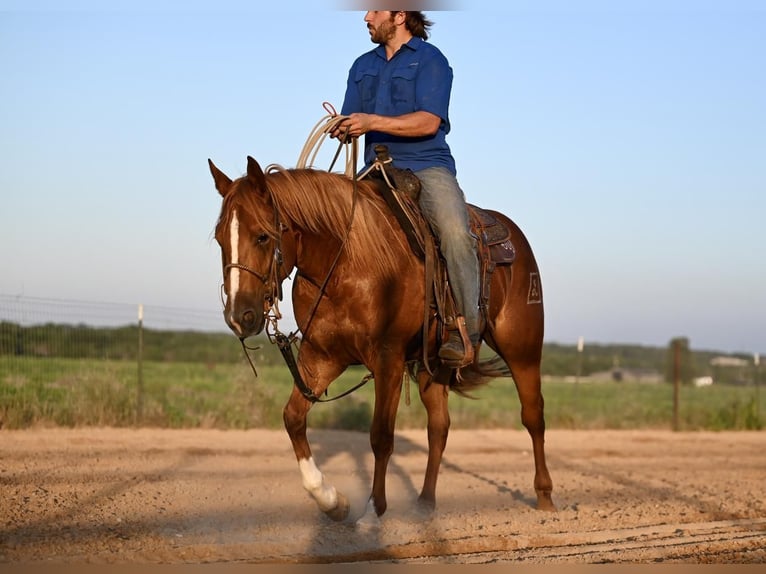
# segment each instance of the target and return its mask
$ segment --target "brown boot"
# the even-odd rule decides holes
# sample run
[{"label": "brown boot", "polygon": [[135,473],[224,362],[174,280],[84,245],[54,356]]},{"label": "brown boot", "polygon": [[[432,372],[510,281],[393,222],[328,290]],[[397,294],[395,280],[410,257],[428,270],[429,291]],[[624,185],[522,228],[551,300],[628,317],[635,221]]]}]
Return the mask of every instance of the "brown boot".
[{"label": "brown boot", "polygon": [[448,338],[441,346],[438,353],[439,357],[446,366],[450,368],[461,368],[471,364],[474,360],[474,347],[478,344],[479,336],[473,333],[469,336],[466,331],[462,317],[459,317],[459,329],[450,330]]}]

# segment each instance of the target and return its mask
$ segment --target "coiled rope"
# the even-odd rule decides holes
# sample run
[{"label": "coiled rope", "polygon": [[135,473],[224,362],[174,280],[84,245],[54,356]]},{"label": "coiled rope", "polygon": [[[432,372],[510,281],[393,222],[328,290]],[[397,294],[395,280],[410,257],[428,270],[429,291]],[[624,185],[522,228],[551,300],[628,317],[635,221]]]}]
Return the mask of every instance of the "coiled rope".
[{"label": "coiled rope", "polygon": [[[339,115],[330,102],[324,102],[323,107],[328,113],[317,122],[311,131],[300,153],[296,167],[300,169],[313,167],[320,149],[325,140],[348,116]],[[341,152],[345,147],[345,163],[344,172],[347,177],[353,178],[356,163],[357,149],[357,138],[347,138],[341,138],[338,149],[327,172],[332,170]]]}]

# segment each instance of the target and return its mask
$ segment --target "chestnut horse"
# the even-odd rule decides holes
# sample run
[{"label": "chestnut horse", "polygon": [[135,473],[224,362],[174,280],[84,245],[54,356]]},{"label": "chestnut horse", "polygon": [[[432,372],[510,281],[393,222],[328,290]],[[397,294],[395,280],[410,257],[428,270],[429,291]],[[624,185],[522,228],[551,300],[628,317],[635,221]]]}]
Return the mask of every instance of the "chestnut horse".
[{"label": "chestnut horse", "polygon": [[[232,181],[208,159],[215,186],[224,200],[214,234],[222,252],[226,323],[240,340],[263,332],[285,279],[295,270],[292,297],[295,318],[302,334],[297,361],[298,376],[310,390],[304,393],[296,383],[282,414],[306,489],[322,511],[335,520],[346,520],[350,509],[347,499],[328,482],[315,463],[307,437],[307,415],[317,397],[350,365],[364,365],[374,377],[375,402],[370,437],[375,462],[372,489],[365,516],[381,516],[386,510],[386,469],[393,451],[395,423],[406,367],[423,358],[425,287],[423,262],[411,249],[403,231],[370,179],[355,182],[346,175],[308,169],[278,169],[265,171],[249,156],[246,175]],[[510,228],[517,257],[512,265],[499,265],[492,274],[483,339],[513,378],[521,401],[521,419],[532,439],[535,469],[534,483],[538,509],[553,510],[552,482],[545,462],[543,400],[541,392],[540,366],[543,337],[543,308],[539,273],[531,248],[521,231],[508,217],[492,212]],[[460,377],[451,376],[449,385],[434,382],[427,369],[417,369],[418,393],[427,412],[428,459],[419,504],[428,511],[434,509],[437,477],[449,431],[448,394],[451,387],[484,383],[488,362],[479,363],[478,355],[473,365],[463,368]],[[435,329],[431,329],[427,346],[435,348]]]}]

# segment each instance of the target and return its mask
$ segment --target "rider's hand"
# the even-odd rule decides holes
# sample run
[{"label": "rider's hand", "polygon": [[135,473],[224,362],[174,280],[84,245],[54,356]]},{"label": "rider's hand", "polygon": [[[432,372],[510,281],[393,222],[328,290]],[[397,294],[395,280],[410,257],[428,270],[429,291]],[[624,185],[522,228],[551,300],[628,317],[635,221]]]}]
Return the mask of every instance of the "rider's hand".
[{"label": "rider's hand", "polygon": [[337,125],[336,129],[331,134],[331,136],[339,139],[345,143],[354,138],[357,138],[371,130],[372,126],[373,115],[361,113],[353,113],[347,117]]},{"label": "rider's hand", "polygon": [[349,128],[345,125],[348,120],[343,120],[342,122],[338,123],[335,127],[329,134],[331,138],[339,139],[342,143],[346,143],[352,139],[349,133]]}]

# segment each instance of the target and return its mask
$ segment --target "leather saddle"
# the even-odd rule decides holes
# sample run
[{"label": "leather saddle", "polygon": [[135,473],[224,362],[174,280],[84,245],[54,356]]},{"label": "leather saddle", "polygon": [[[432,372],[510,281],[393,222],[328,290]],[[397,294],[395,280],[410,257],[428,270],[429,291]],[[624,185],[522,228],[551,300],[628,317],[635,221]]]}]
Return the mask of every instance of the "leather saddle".
[{"label": "leather saddle", "polygon": [[[454,316],[454,300],[447,279],[445,266],[439,250],[439,241],[424,217],[417,202],[421,186],[417,176],[409,170],[403,170],[393,166],[385,146],[378,146],[376,150],[377,160],[368,175],[378,182],[379,191],[405,232],[412,251],[426,263],[426,282],[433,285],[438,312],[448,325]],[[479,306],[485,315],[491,276],[497,265],[511,265],[516,257],[509,228],[491,212],[467,203],[471,229],[477,240],[477,255],[480,265],[480,289],[481,299]]]},{"label": "leather saddle", "polygon": [[[420,257],[424,258],[424,240],[422,236],[424,218],[417,203],[421,187],[420,181],[412,171],[393,167],[386,145],[378,145],[375,150],[377,155],[377,160],[375,165],[378,169],[369,172],[373,179],[378,179],[381,193],[402,227],[414,252]],[[485,255],[488,261],[495,264],[512,264],[515,258],[515,250],[512,244],[510,230],[491,212],[471,204],[467,204],[472,232],[478,239],[479,256]],[[429,233],[433,234],[432,230],[427,225]]]}]

